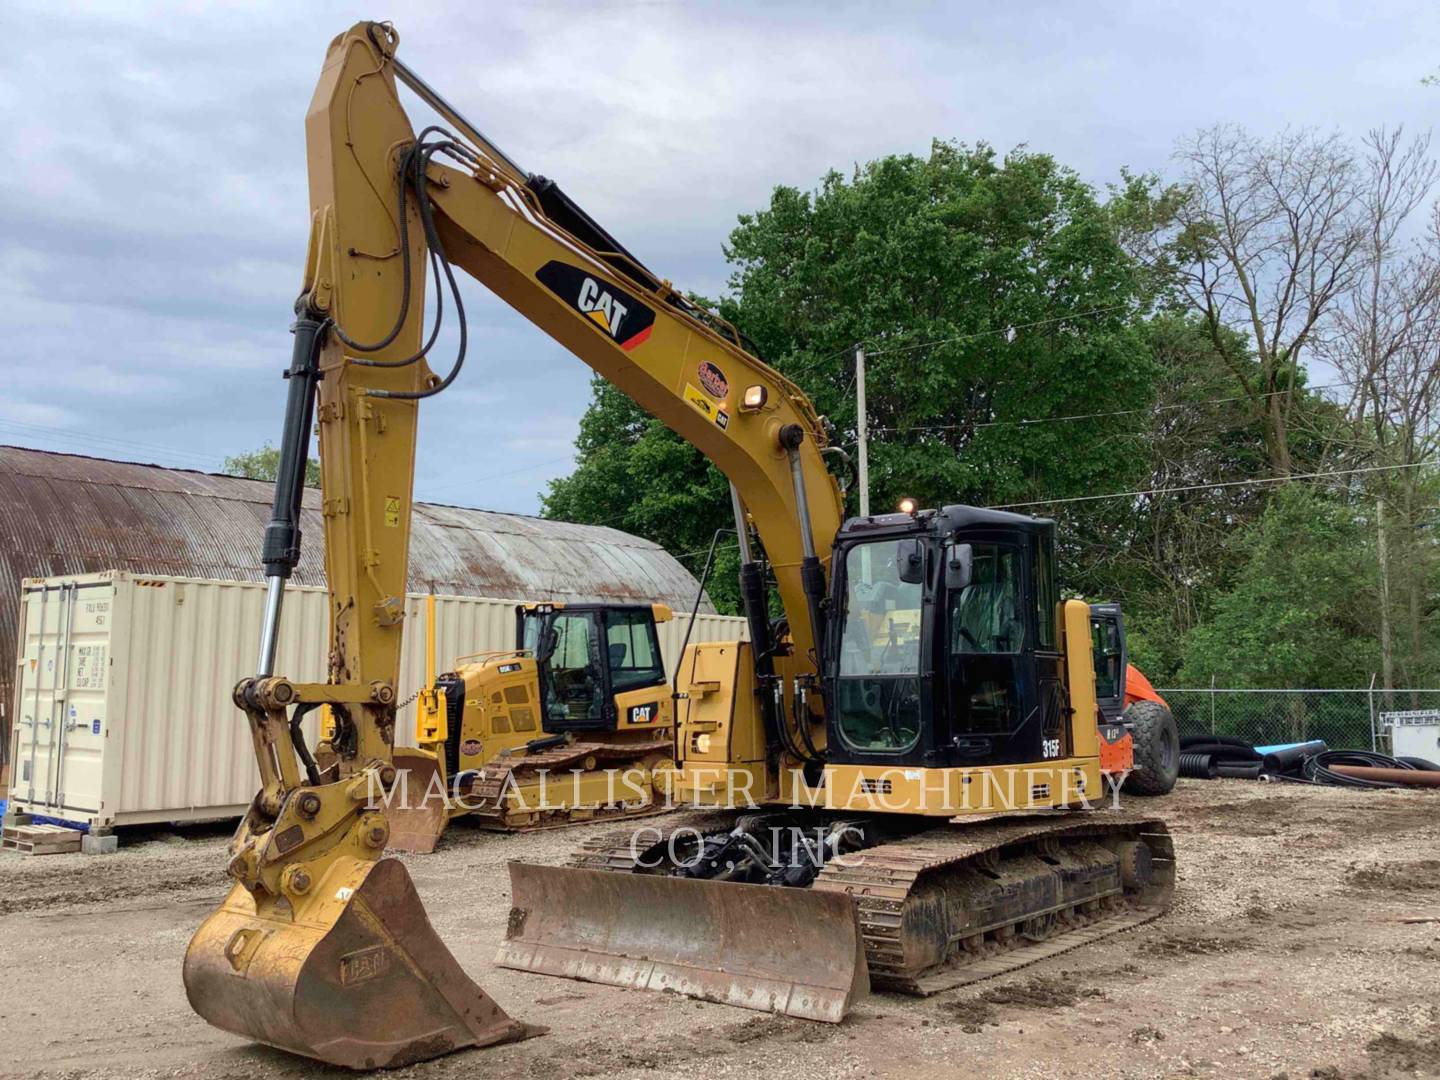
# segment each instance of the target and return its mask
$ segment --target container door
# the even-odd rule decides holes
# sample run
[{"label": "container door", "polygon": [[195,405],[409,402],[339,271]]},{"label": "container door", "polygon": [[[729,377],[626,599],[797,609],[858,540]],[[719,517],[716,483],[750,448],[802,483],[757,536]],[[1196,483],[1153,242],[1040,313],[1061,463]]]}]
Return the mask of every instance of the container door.
[{"label": "container door", "polygon": [[113,586],[108,582],[60,582],[26,590],[24,635],[19,666],[16,750],[12,796],[25,811],[81,821],[101,811],[102,748],[106,737],[106,690],[108,682]]}]

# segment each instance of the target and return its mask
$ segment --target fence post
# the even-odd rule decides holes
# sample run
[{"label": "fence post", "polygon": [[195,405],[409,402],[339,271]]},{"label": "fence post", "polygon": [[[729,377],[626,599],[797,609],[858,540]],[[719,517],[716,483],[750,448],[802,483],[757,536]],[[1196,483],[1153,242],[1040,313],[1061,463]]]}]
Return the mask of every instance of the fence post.
[{"label": "fence post", "polygon": [[1376,680],[1376,674],[1372,672],[1372,677],[1367,692],[1371,737],[1371,752],[1378,752],[1378,738],[1374,700],[1374,691]]},{"label": "fence post", "polygon": [[1212,675],[1210,690],[1210,732],[1213,736],[1216,730],[1215,719],[1215,674]]}]

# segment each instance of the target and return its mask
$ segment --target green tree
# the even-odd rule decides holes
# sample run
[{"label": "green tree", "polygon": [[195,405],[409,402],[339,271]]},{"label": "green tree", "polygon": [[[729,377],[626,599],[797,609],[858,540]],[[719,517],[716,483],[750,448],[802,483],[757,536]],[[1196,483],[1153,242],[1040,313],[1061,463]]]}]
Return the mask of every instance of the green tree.
[{"label": "green tree", "polygon": [[[257,480],[272,482],[276,479],[280,461],[280,450],[267,441],[263,447],[254,451],[226,457],[222,467],[225,473]],[[318,489],[321,485],[320,465],[317,459],[308,458],[306,463],[305,486]]]},{"label": "green tree", "polygon": [[[1150,304],[1149,279],[1118,242],[1116,222],[1091,188],[1048,156],[1018,149],[1002,159],[988,147],[935,142],[928,156],[894,155],[857,168],[849,178],[832,171],[812,193],[777,187],[767,208],[741,217],[725,252],[735,268],[721,313],[755,341],[767,360],[799,383],[834,427],[835,441],[849,449],[857,439],[852,347],[867,347],[872,506],[883,509],[908,494],[929,505],[963,502],[992,505],[1087,493],[1140,479],[1145,468],[1137,431],[1119,426],[1097,440],[1081,423],[1027,424],[1022,421],[1120,409],[1151,398],[1155,371],[1143,336],[1142,315]],[[579,436],[577,470],[552,484],[543,504],[546,515],[621,527],[653,538],[697,567],[715,529],[730,523],[725,480],[694,451],[599,380]],[[714,589],[720,603],[733,591],[733,562],[717,568]],[[1094,518],[1123,512],[1095,505],[1070,516]]]},{"label": "green tree", "polygon": [[[1213,599],[1233,586],[1238,566],[1231,549],[1234,534],[1260,518],[1274,493],[1272,485],[1246,482],[1272,478],[1262,418],[1254,413],[1234,370],[1238,359],[1252,378],[1257,367],[1242,335],[1221,327],[1222,349],[1215,346],[1213,328],[1194,314],[1163,312],[1144,327],[1147,348],[1158,370],[1153,407],[1100,423],[1134,425],[1144,448],[1147,494],[1120,502],[1123,515],[1100,520],[1110,530],[1090,532],[1092,545],[1078,557],[1081,589],[1088,595],[1120,600],[1126,609],[1132,656],[1151,677],[1171,686],[1182,664],[1185,635],[1208,617]],[[1291,440],[1294,461],[1304,472],[1337,465],[1325,434],[1343,425],[1342,408],[1303,386],[1295,396]]]},{"label": "green tree", "polygon": [[1277,491],[1258,520],[1235,536],[1230,553],[1240,567],[1233,587],[1214,602],[1213,616],[1187,634],[1181,678],[1185,685],[1208,686],[1213,675],[1220,685],[1266,688],[1364,686],[1379,660],[1373,631],[1377,579],[1373,526],[1352,507],[1320,491],[1292,483]]}]

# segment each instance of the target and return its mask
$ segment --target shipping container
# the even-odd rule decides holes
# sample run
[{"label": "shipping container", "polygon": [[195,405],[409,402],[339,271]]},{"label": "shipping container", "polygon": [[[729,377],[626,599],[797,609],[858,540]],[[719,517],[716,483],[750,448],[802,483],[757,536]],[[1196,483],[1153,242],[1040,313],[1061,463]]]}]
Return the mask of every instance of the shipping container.
[{"label": "shipping container", "polygon": [[[235,683],[253,671],[265,596],[263,584],[114,572],[25,580],[21,586],[12,750],[11,809],[98,827],[228,817],[242,814],[260,784],[248,724],[229,696]],[[436,669],[445,670],[456,656],[514,646],[516,600],[436,596]],[[328,595],[322,588],[287,588],[275,671],[298,681],[324,681],[328,643]],[[397,741],[414,745],[414,695],[423,677],[425,657],[423,595],[409,595],[398,691],[403,705],[397,723]],[[702,614],[696,619],[693,642],[744,637],[743,619]],[[687,612],[661,627],[661,641],[669,672],[677,662],[688,616]],[[313,719],[306,730],[312,745],[316,734]]]}]

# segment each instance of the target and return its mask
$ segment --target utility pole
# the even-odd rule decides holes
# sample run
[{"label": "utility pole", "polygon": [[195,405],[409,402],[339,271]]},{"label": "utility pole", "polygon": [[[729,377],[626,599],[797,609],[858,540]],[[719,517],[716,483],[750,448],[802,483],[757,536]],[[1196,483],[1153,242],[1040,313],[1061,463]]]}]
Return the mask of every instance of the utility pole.
[{"label": "utility pole", "polygon": [[869,495],[868,443],[865,369],[865,354],[863,349],[857,346],[855,351],[857,400],[859,515],[866,518],[870,515]]},{"label": "utility pole", "polygon": [[1376,532],[1379,575],[1379,631],[1383,695],[1382,699],[1386,709],[1394,709],[1393,695],[1394,683],[1394,653],[1390,606],[1390,564],[1385,522],[1386,504],[1384,496],[1379,494],[1376,503]]}]

